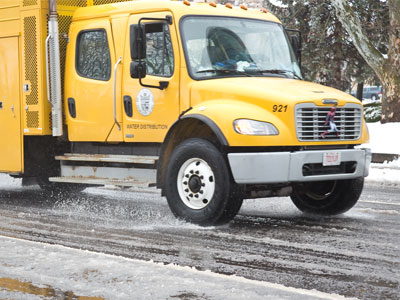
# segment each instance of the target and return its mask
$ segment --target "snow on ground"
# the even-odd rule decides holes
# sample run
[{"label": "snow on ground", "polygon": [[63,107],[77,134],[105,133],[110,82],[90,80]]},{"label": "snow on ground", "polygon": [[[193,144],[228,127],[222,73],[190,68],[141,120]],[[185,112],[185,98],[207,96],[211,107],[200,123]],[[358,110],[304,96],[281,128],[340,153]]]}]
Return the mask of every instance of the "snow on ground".
[{"label": "snow on ground", "polygon": [[370,135],[370,143],[364,146],[371,148],[372,152],[377,153],[400,154],[400,137],[399,139],[400,131],[400,122],[394,123],[390,123],[382,124],[379,122],[374,123],[367,123]]},{"label": "snow on ground", "polygon": [[312,290],[297,289],[271,283],[251,280],[236,276],[231,276],[213,273],[209,271],[200,271],[187,267],[182,267],[174,265],[166,265],[80,250],[54,245],[45,244],[4,237],[0,237],[0,299],[61,299],[68,298],[93,297],[109,299],[205,299],[209,300],[218,299],[253,299],[346,299],[340,295],[328,294]]},{"label": "snow on ground", "polygon": [[[370,135],[370,143],[361,146],[371,148],[372,153],[396,154],[400,154],[400,140],[399,136],[400,132],[400,123],[390,123],[382,124],[379,122],[374,123],[367,123]],[[370,173],[366,180],[367,183],[372,183],[382,185],[400,185],[400,159],[397,160],[380,164],[375,163],[371,164]]]},{"label": "snow on ground", "polygon": [[364,180],[368,183],[384,186],[390,185],[393,186],[400,186],[400,159],[390,162],[386,162],[382,164],[373,163],[371,166],[369,176]]}]

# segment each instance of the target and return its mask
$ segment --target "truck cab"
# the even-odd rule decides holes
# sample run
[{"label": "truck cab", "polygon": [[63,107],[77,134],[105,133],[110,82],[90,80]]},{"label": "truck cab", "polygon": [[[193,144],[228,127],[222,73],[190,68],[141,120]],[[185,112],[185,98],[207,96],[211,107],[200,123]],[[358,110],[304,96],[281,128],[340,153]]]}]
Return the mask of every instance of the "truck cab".
[{"label": "truck cab", "polygon": [[61,162],[54,170],[44,175],[47,188],[70,187],[80,184],[112,184],[130,186],[140,183],[158,187],[166,197],[171,210],[176,217],[202,225],[224,224],[239,212],[243,199],[278,196],[290,196],[296,206],[304,212],[326,215],[344,213],[357,202],[363,187],[363,178],[367,176],[371,156],[369,150],[358,147],[369,139],[362,108],[358,100],[343,92],[303,80],[300,65],[300,39],[285,29],[278,19],[266,10],[252,10],[247,8],[183,1],[144,1],[140,0],[80,8],[74,11],[69,28],[63,73],[63,97],[64,131],[62,136],[51,142],[53,152],[45,159]]}]

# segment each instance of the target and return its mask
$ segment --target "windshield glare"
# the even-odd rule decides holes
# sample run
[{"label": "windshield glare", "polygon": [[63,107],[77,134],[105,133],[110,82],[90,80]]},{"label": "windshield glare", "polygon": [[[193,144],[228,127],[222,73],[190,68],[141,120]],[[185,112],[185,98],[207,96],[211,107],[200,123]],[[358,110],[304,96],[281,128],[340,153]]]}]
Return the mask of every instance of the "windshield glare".
[{"label": "windshield glare", "polygon": [[259,20],[222,17],[211,17],[191,16],[184,19],[181,24],[183,41],[186,54],[188,69],[193,78],[198,79],[233,76],[282,76],[290,78],[301,78],[300,69],[281,25],[276,23]]}]

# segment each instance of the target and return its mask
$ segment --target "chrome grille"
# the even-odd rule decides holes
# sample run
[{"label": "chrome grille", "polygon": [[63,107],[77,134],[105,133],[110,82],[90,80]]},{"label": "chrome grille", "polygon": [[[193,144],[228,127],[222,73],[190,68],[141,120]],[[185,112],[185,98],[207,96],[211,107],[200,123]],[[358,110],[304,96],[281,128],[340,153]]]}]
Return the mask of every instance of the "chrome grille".
[{"label": "chrome grille", "polygon": [[311,103],[297,104],[295,108],[296,127],[297,137],[299,141],[333,141],[331,140],[340,141],[356,140],[360,138],[362,123],[362,109],[360,105],[354,104],[346,104],[345,106],[336,108],[335,119],[335,123],[339,131],[339,135],[337,137],[336,133],[327,133],[324,139],[321,134],[330,128],[329,125],[325,125],[326,116],[332,107],[326,106],[317,106]]}]

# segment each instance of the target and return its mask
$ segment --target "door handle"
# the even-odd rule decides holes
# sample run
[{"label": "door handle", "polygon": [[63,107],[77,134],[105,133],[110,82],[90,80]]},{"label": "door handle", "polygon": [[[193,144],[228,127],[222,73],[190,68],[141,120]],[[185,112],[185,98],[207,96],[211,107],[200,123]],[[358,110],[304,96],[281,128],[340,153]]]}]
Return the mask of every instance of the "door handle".
[{"label": "door handle", "polygon": [[130,96],[125,95],[123,98],[125,112],[128,117],[132,117],[133,116],[132,99]]},{"label": "door handle", "polygon": [[11,105],[11,111],[14,118],[15,118],[14,107],[14,105]]},{"label": "door handle", "polygon": [[72,98],[68,98],[68,107],[69,113],[72,118],[76,118],[76,109],[75,100]]}]

